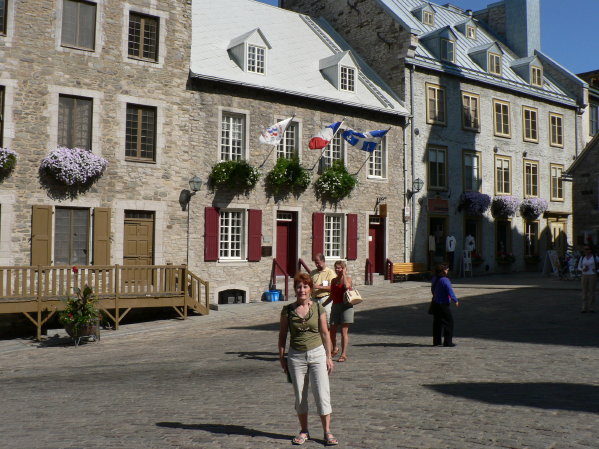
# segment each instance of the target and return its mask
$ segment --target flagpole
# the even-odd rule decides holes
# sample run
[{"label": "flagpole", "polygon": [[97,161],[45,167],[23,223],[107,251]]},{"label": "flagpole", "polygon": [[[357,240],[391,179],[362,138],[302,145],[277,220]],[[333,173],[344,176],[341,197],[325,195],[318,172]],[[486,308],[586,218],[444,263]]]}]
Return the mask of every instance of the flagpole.
[{"label": "flagpole", "polygon": [[330,141],[324,146],[319,157],[314,165],[310,170],[313,171],[316,166],[319,162],[323,156],[325,151],[327,148],[331,143],[341,128],[346,118],[345,116],[341,121],[334,134]]},{"label": "flagpole", "polygon": [[[354,175],[360,174],[359,173],[366,163],[370,158],[375,151],[376,151],[376,146],[375,148],[372,152],[368,152],[368,155],[366,159],[358,170]],[[389,127],[386,132],[385,135],[390,131],[391,127]],[[377,144],[377,145],[378,146],[380,143]]]}]

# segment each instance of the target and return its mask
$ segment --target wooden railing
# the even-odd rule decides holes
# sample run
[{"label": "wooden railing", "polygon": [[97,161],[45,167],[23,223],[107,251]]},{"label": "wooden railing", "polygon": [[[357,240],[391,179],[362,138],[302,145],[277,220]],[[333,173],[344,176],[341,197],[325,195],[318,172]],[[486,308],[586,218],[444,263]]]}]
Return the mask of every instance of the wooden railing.
[{"label": "wooden railing", "polygon": [[37,328],[37,338],[41,339],[41,328],[55,312],[64,308],[63,298],[73,294],[73,288],[89,285],[99,300],[98,304],[100,308],[114,323],[116,329],[124,316],[133,308],[164,307],[172,306],[182,318],[187,318],[187,309],[191,308],[202,314],[209,314],[209,283],[189,271],[185,265],[164,265],[130,266],[116,265],[112,266],[80,266],[75,270],[69,266],[8,266],[0,267],[0,313],[23,313]]},{"label": "wooden railing", "polygon": [[276,267],[284,274],[285,278],[285,302],[289,299],[288,293],[289,275],[286,271],[278,262],[275,257],[273,259],[270,282],[270,286],[274,286],[276,290]]},{"label": "wooden railing", "polygon": [[373,267],[372,263],[368,257],[365,262],[365,285],[373,285]]},{"label": "wooden railing", "polygon": [[298,261],[298,271],[302,269],[302,268],[308,273],[310,273],[312,271],[301,257]]},{"label": "wooden railing", "polygon": [[391,284],[393,281],[393,262],[389,259],[387,258],[385,262],[385,269],[384,271],[386,280],[390,280]]}]

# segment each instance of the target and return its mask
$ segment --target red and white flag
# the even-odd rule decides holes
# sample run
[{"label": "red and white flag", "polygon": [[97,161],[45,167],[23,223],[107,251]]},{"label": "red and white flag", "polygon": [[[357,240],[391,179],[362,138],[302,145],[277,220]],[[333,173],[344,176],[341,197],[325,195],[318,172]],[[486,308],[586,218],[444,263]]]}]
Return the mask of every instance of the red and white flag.
[{"label": "red and white flag", "polygon": [[327,146],[333,138],[336,133],[342,122],[336,122],[330,125],[329,125],[323,129],[315,136],[309,141],[309,148],[321,150]]},{"label": "red and white flag", "polygon": [[293,117],[290,117],[271,126],[265,130],[261,132],[259,139],[260,143],[275,145],[279,144],[279,143],[283,137],[283,135],[289,124],[292,121]]}]

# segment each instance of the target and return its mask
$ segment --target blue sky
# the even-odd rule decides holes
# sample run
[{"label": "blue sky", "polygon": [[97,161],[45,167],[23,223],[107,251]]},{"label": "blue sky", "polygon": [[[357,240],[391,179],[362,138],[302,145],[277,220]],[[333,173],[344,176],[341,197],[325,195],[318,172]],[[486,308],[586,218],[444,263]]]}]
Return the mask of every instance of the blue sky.
[{"label": "blue sky", "polygon": [[[599,69],[599,38],[597,34],[597,21],[599,17],[599,0],[541,0],[542,28],[542,51],[573,73],[580,73]],[[444,4],[449,2],[464,9],[480,10],[496,0],[441,0],[433,3]],[[277,5],[279,0],[257,0],[273,5]]]}]

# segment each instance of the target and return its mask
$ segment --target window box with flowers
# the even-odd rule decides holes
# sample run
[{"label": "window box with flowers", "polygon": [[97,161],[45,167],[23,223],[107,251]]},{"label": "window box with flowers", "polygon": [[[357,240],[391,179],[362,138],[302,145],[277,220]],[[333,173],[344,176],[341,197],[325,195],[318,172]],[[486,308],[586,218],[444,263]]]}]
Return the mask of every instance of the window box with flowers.
[{"label": "window box with flowers", "polygon": [[6,177],[15,168],[17,160],[17,154],[12,150],[5,148],[0,147],[0,177]]},{"label": "window box with flowers", "polygon": [[251,165],[245,160],[232,160],[220,162],[213,166],[208,182],[211,189],[217,189],[226,188],[247,194],[255,187],[260,177],[259,170]]},{"label": "window box with flowers", "polygon": [[506,218],[513,217],[516,213],[518,209],[520,202],[518,198],[508,195],[503,196],[494,196],[491,206],[491,211],[492,215],[496,218]]},{"label": "window box with flowers", "polygon": [[540,198],[528,198],[524,199],[520,205],[520,212],[523,218],[527,220],[536,220],[540,216],[547,211],[548,206],[548,202],[544,199]]},{"label": "window box with flowers", "polygon": [[49,175],[61,184],[68,187],[79,187],[88,186],[92,184],[102,175],[108,164],[107,160],[94,154],[88,150],[80,148],[59,147],[51,152],[42,160],[40,168],[41,171]]},{"label": "window box with flowers", "polygon": [[474,191],[469,191],[463,193],[460,198],[460,202],[458,206],[458,211],[464,211],[466,215],[475,216],[481,216],[489,209],[491,202],[491,197],[486,194]]},{"label": "window box with flowers", "polygon": [[336,160],[316,181],[314,186],[317,197],[321,200],[336,203],[350,195],[357,184],[356,177],[348,173],[342,160]]},{"label": "window box with flowers", "polygon": [[265,179],[267,191],[275,195],[279,195],[285,197],[290,193],[298,194],[302,192],[309,186],[311,178],[309,171],[300,165],[299,158],[295,157],[290,159],[284,158],[279,158],[273,169],[268,174]]}]

